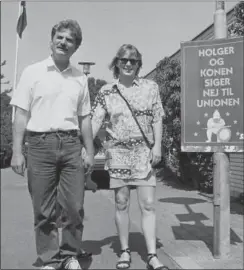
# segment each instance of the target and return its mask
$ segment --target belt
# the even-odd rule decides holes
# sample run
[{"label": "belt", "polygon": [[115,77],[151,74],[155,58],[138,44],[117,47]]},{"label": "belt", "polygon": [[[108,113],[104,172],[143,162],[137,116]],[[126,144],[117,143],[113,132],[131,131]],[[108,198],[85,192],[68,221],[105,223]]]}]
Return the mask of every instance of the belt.
[{"label": "belt", "polygon": [[47,135],[52,134],[67,135],[78,136],[78,130],[58,130],[54,131],[40,132],[31,131],[27,131],[27,135],[32,136],[41,135],[45,135],[43,134]]}]

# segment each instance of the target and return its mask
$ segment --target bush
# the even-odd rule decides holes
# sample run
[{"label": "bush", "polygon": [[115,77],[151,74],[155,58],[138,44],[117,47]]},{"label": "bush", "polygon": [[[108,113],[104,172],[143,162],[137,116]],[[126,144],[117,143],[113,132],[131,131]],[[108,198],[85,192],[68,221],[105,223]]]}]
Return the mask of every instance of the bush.
[{"label": "bush", "polygon": [[162,102],[166,115],[163,121],[163,130],[162,143],[164,147],[163,150],[166,161],[166,165],[176,176],[179,182],[188,185],[206,192],[211,193],[213,189],[213,172],[212,153],[187,153],[181,152],[181,102],[180,104],[181,88],[180,84],[181,78],[181,68],[180,61],[171,59],[166,57],[157,64],[156,73],[154,80],[158,83]]},{"label": "bush", "polygon": [[239,199],[240,203],[244,205],[244,193],[241,193],[239,197]]},{"label": "bush", "polygon": [[1,144],[0,161],[0,168],[6,168],[10,166],[11,162],[12,153],[12,149],[11,145],[6,144],[4,145]]}]

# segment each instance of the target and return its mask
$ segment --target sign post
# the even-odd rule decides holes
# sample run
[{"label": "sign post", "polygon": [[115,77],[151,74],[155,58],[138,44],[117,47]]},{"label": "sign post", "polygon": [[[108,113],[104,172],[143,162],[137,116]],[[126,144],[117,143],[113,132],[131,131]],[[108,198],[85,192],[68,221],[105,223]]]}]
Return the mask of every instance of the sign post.
[{"label": "sign post", "polygon": [[224,1],[216,1],[216,10],[214,14],[214,20],[215,40],[193,41],[181,43],[181,63],[182,67],[181,86],[182,92],[181,115],[182,128],[181,133],[181,150],[184,152],[212,152],[214,164],[214,197],[213,201],[214,209],[214,228],[213,253],[215,258],[222,258],[229,255],[230,247],[230,194],[229,171],[229,160],[226,153],[231,152],[243,152],[244,133],[243,124],[243,48],[243,43],[244,37],[227,39],[226,15],[224,9]]},{"label": "sign post", "polygon": [[[214,218],[213,247],[213,254],[215,258],[220,258],[228,256],[230,251],[230,190],[229,167],[229,158],[226,153],[216,151],[214,154],[213,159],[214,168],[213,185],[214,200],[213,198],[214,210]],[[216,9],[214,15],[214,31],[215,39],[227,38],[227,28],[225,8],[225,2],[216,0]]]}]

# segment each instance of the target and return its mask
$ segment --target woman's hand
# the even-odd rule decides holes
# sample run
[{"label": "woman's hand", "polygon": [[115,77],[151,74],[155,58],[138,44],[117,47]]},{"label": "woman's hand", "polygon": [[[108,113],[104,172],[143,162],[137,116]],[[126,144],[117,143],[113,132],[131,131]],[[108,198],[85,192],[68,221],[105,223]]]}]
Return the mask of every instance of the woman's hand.
[{"label": "woman's hand", "polygon": [[85,175],[86,174],[91,174],[93,170],[95,162],[94,157],[94,155],[92,154],[87,154],[84,160]]},{"label": "woman's hand", "polygon": [[162,156],[161,149],[161,145],[157,145],[155,144],[152,149],[151,152],[151,163],[152,167],[156,166],[161,160]]},{"label": "woman's hand", "polygon": [[86,174],[91,174],[93,170],[95,162],[94,157],[94,155],[92,154],[88,154],[86,151],[84,147],[83,146],[81,153],[81,161],[84,167],[85,173]]}]

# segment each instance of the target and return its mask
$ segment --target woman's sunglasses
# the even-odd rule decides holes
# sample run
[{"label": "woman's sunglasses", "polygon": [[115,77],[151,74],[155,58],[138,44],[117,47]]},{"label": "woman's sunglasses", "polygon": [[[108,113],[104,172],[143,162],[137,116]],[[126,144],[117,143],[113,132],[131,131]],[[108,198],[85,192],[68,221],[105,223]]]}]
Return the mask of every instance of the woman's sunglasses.
[{"label": "woman's sunglasses", "polygon": [[130,65],[136,65],[137,64],[139,60],[135,59],[123,58],[119,58],[119,59],[123,65],[126,65],[128,61],[132,64]]}]

